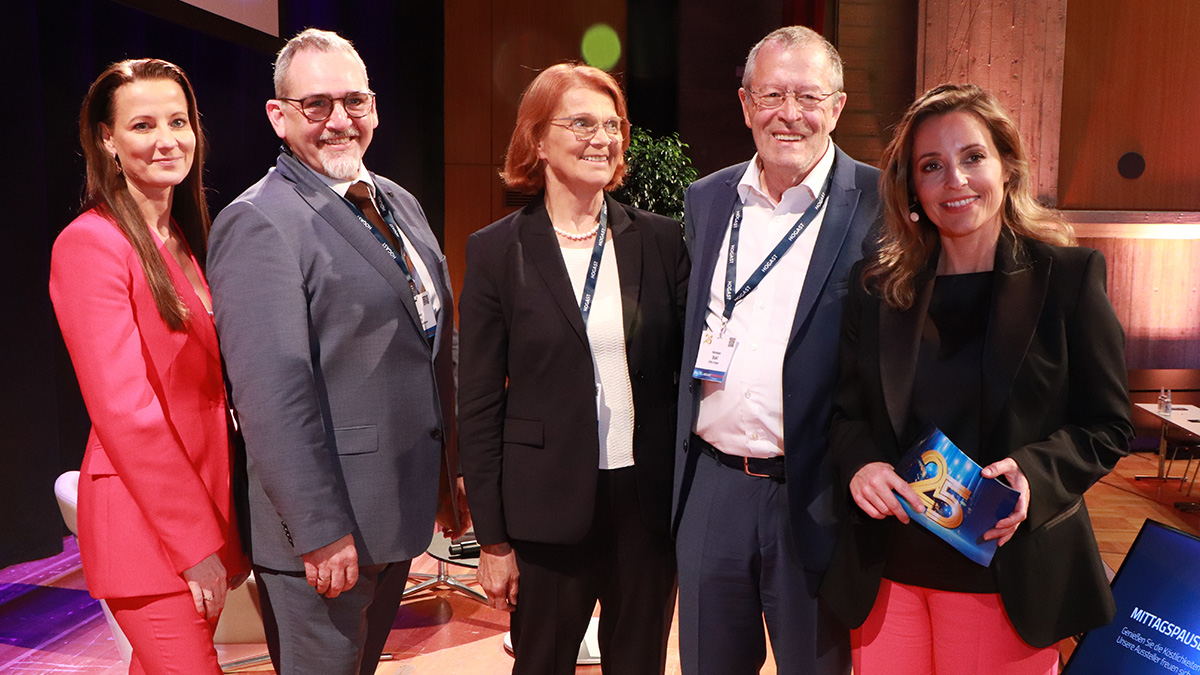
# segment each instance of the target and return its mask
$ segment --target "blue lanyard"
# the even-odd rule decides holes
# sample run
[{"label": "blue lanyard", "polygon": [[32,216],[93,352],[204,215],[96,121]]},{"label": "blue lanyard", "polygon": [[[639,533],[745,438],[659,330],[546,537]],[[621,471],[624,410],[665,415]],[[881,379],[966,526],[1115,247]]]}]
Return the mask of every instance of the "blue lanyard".
[{"label": "blue lanyard", "polygon": [[607,223],[607,202],[602,202],[597,233],[585,283],[580,303],[580,309],[585,329],[587,325],[594,297],[606,239]]},{"label": "blue lanyard", "polygon": [[[401,269],[413,295],[419,314],[421,300],[415,270],[411,270],[405,260],[404,256],[397,253],[376,226],[369,221],[361,210],[353,203],[343,197],[360,221],[373,235],[392,259]],[[399,245],[403,248],[404,242],[397,224],[389,208],[384,200],[375,198],[375,204],[385,222],[395,237]],[[436,324],[425,331],[426,338],[432,342],[436,334]]]},{"label": "blue lanyard", "polygon": [[[368,220],[363,212],[346,198],[346,203],[350,206],[363,225],[370,231],[385,250],[401,269],[415,297],[418,293],[417,279],[415,275],[415,271],[410,269],[403,256],[397,253],[379,230]],[[404,245],[399,228],[384,200],[375,199],[375,204],[381,215],[399,244],[402,248]]]},{"label": "blue lanyard", "polygon": [[737,201],[732,219],[729,247],[727,257],[727,269],[724,294],[725,304],[723,316],[726,323],[730,320],[736,304],[756,289],[766,275],[790,248],[816,217],[823,208],[828,197],[835,166],[831,166],[828,176],[820,192],[814,201],[802,215],[793,227],[775,247],[740,289],[735,294],[737,252],[743,209],[742,201]]}]

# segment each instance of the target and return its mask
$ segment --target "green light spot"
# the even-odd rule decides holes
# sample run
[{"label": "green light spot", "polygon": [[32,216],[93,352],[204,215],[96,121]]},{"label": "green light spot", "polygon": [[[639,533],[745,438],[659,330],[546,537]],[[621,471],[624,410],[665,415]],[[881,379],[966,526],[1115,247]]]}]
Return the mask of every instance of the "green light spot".
[{"label": "green light spot", "polygon": [[585,31],[581,44],[581,51],[584,62],[592,66],[605,70],[611,69],[618,63],[621,53],[621,46],[620,39],[616,31],[608,25],[602,24],[595,24]]}]

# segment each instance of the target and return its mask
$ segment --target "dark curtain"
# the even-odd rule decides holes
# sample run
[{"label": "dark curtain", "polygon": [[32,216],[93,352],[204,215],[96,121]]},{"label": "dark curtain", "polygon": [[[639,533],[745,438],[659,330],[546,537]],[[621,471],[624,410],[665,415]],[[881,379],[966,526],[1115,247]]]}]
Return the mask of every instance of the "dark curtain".
[{"label": "dark curtain", "polygon": [[[56,234],[78,214],[84,174],[77,124],[80,103],[94,77],[109,63],[126,58],[152,56],[180,64],[193,82],[209,144],[206,180],[213,215],[272,167],[279,145],[265,117],[264,104],[272,95],[273,52],[283,40],[243,39],[244,30],[211,18],[195,22],[196,10],[175,1],[154,3],[154,14],[110,0],[10,0],[6,5],[7,37],[3,42],[5,91],[9,102],[7,136],[10,150],[3,164],[4,236],[0,257],[0,431],[0,567],[59,553],[64,529],[53,495],[53,481],[60,472],[79,468],[89,426],[68,357],[57,330],[47,291],[50,249]],[[442,86],[443,14],[442,3],[362,3],[297,0],[281,6],[281,35],[288,37],[309,26],[335,30],[355,42],[367,65],[372,87],[379,95],[380,124],[366,158],[367,167],[408,187],[421,202],[435,231],[441,234],[444,193],[442,178]]]}]

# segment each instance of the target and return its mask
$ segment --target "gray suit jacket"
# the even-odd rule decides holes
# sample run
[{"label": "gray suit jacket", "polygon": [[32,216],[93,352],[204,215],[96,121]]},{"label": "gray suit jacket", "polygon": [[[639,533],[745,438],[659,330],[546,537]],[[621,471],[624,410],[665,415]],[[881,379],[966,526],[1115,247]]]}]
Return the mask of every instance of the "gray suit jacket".
[{"label": "gray suit jacket", "polygon": [[254,564],[282,571],[303,571],[301,556],[353,532],[361,566],[412,559],[426,548],[432,535],[441,460],[453,465],[453,297],[444,258],[416,200],[398,185],[375,175],[373,179],[430,273],[442,305],[434,345],[424,338],[413,297],[403,273],[347,205],[319,176],[285,150],[274,169],[219,214],[210,233],[208,270],[221,349],[246,444],[250,523],[249,550]]},{"label": "gray suit jacket", "polygon": [[[854,160],[835,146],[836,157],[829,201],[797,307],[782,368],[784,396],[783,413],[786,470],[792,532],[804,567],[812,572],[822,572],[829,562],[836,534],[833,504],[834,480],[827,435],[837,374],[837,354],[843,300],[847,292],[849,271],[875,236],[873,229],[879,210],[877,191],[878,170]],[[696,419],[702,388],[690,375],[695,363],[706,314],[713,274],[722,255],[722,243],[738,196],[736,187],[747,169],[747,162],[713,173],[690,186],[685,199],[685,237],[693,265],[688,295],[679,404],[673,522],[675,529],[686,503],[698,450],[689,451],[689,438]]]}]

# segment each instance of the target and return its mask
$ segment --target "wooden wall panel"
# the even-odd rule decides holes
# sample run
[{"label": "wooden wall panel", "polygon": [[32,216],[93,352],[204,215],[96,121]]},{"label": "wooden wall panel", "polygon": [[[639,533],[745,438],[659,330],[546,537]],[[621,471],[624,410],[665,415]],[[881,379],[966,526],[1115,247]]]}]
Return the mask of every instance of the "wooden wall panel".
[{"label": "wooden wall panel", "polygon": [[[1200,109],[1200,19],[1200,4],[1193,0],[1090,0],[1072,2],[1068,13],[1062,141],[1062,167],[1059,184],[1063,204],[1071,208],[1200,211],[1200,136],[1195,125],[1196,111]],[[1117,172],[1117,160],[1127,152],[1138,152],[1145,158],[1145,173],[1138,179],[1123,179]]]},{"label": "wooden wall panel", "polygon": [[1200,239],[1091,238],[1082,236],[1079,243],[1101,250],[1107,259],[1109,296],[1127,337],[1126,359],[1128,368],[1200,368]]},{"label": "wooden wall panel", "polygon": [[[580,46],[585,30],[595,24],[605,24],[616,30],[624,42],[626,12],[625,3],[612,0],[583,3],[565,2],[558,0],[491,0],[493,15],[493,39],[491,47],[493,99],[492,112],[493,125],[496,130],[492,138],[492,159],[497,165],[502,163],[513,126],[521,93],[541,70],[560,62],[582,60]],[[620,83],[623,78],[625,58],[622,51],[622,59],[611,71]]]},{"label": "wooden wall panel", "polygon": [[1060,127],[1067,0],[920,0],[916,84],[917,94],[945,82],[973,83],[990,90],[999,98],[1017,122],[1031,155],[1031,163],[1038,195],[1050,204],[1057,202],[1058,140]]},{"label": "wooden wall panel", "polygon": [[917,24],[917,3],[913,0],[841,0],[838,7],[837,46],[845,62],[845,90],[847,94],[847,104],[838,123],[835,138],[839,146],[854,158],[872,164],[877,164],[883,150],[891,139],[892,129],[912,100],[915,83]]},{"label": "wooden wall panel", "polygon": [[[491,98],[491,50],[479,47],[491,44],[492,26],[491,5],[473,0],[444,0],[445,24],[445,64],[444,68],[445,90],[445,161],[447,165],[489,163],[492,133]],[[460,198],[447,190],[447,204]]]},{"label": "wooden wall panel", "polygon": [[490,198],[500,183],[500,179],[491,166],[485,165],[448,165],[446,169],[446,226],[444,252],[447,258],[452,283],[456,293],[461,292],[465,261],[465,251],[466,241],[470,234],[493,221],[492,202]]},{"label": "wooden wall panel", "polygon": [[[466,239],[469,235],[515,209],[504,204],[503,185],[498,176],[516,118],[520,95],[540,70],[563,61],[582,61],[581,42],[585,30],[595,24],[604,23],[616,30],[624,49],[626,24],[626,3],[622,0],[600,0],[583,4],[550,0],[445,0],[445,170],[445,227],[444,248],[456,292],[461,289]],[[624,53],[612,72],[620,82],[625,62]]]}]

